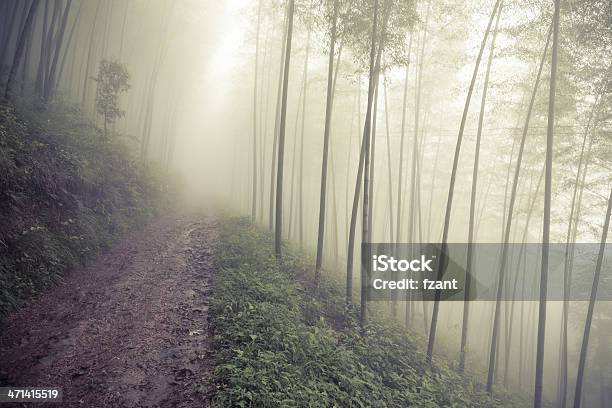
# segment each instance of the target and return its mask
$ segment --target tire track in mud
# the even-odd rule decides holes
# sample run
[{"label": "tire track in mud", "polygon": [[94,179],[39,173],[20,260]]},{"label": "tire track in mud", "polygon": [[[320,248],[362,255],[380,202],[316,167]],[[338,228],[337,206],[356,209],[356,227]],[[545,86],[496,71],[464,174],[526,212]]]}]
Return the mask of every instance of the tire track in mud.
[{"label": "tire track in mud", "polygon": [[217,240],[217,229],[213,220],[188,216],[167,216],[128,236],[88,267],[68,273],[62,284],[45,292],[36,300],[7,319],[0,335],[0,384],[19,386],[57,386],[63,388],[63,407],[208,407],[204,385],[211,368],[207,320],[212,261]]}]

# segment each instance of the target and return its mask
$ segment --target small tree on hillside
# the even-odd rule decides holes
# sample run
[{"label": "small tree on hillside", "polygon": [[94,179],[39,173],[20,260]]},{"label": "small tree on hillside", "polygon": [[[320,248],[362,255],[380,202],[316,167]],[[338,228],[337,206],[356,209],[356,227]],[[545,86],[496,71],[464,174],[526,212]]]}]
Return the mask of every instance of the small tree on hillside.
[{"label": "small tree on hillside", "polygon": [[100,64],[96,81],[97,82],[96,103],[97,112],[104,117],[104,135],[107,136],[107,131],[108,125],[113,123],[119,118],[124,116],[125,112],[119,108],[119,96],[121,92],[125,92],[130,88],[129,81],[130,77],[125,65],[117,61],[111,61],[103,59]]}]

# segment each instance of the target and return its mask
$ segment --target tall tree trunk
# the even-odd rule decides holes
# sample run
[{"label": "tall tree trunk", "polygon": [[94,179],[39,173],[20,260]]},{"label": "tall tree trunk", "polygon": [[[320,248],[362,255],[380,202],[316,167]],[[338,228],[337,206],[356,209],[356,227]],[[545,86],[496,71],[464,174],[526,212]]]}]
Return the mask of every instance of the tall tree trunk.
[{"label": "tall tree trunk", "polygon": [[560,0],[554,0],[553,37],[550,81],[547,132],[545,186],[544,205],[541,272],[540,287],[536,361],[534,395],[534,408],[542,407],[543,383],[544,353],[546,318],[548,273],[549,264],[549,242],[551,209],[552,187],[553,144],[554,130],[556,85],[557,73],[559,38]]},{"label": "tall tree trunk", "polygon": [[[496,0],[494,7],[489,19],[476,61],[464,108],[457,140],[453,162],[445,215],[441,248],[438,260],[438,269],[437,280],[441,280],[444,274],[446,265],[446,257],[448,234],[456,176],[461,146],[470,103],[481,60],[491,27],[501,0]],[[441,290],[436,290],[434,300],[430,331],[428,340],[427,355],[428,362],[431,362],[434,348],[438,317],[441,294]]]},{"label": "tall tree trunk", "polygon": [[547,39],[539,66],[529,105],[521,138],[510,196],[507,214],[507,220],[503,228],[504,232],[497,285],[496,299],[493,323],[493,329],[489,357],[489,363],[487,381],[487,392],[491,393],[494,381],[494,375],[496,363],[496,356],[498,344],[500,312],[504,278],[507,267],[506,262],[513,216],[513,212],[522,161],[527,134],[529,129],[529,125],[538,90],[542,72],[550,40],[551,29],[549,31]]},{"label": "tall tree trunk", "polygon": [[[371,125],[371,116],[374,93],[375,81],[375,67],[376,47],[378,19],[378,0],[374,0],[374,8],[371,40],[368,91],[366,115],[361,145],[359,162],[351,216],[351,222],[349,230],[347,257],[346,292],[347,303],[352,302],[352,284],[355,232],[356,228],[357,214],[361,192],[361,183],[365,179],[364,174],[367,174],[368,170],[366,166],[366,157],[369,152],[369,136]],[[362,269],[361,301],[360,322],[365,325],[366,311],[366,289],[363,284],[363,271]],[[363,220],[362,233],[362,239],[367,236],[367,218]],[[367,216],[367,212],[368,204],[364,201],[363,206],[364,215]],[[366,195],[367,188],[364,188],[364,199]]]},{"label": "tall tree trunk", "polygon": [[37,73],[34,88],[34,93],[36,96],[40,96],[42,92],[43,83],[44,79],[44,63],[46,59],[46,54],[48,51],[47,41],[48,33],[52,30],[48,29],[49,21],[49,6],[50,0],[46,0],[45,5],[43,16],[43,26],[41,34],[40,55],[38,63]]},{"label": "tall tree trunk", "polygon": [[324,130],[323,155],[322,162],[320,192],[319,209],[318,230],[317,247],[315,269],[315,288],[319,285],[322,262],[324,243],[325,215],[326,205],[327,177],[327,172],[329,149],[329,141],[330,135],[333,97],[332,92],[334,65],[335,48],[337,28],[338,10],[338,0],[334,0],[333,5],[333,14],[331,32],[330,48],[328,62],[327,94]]},{"label": "tall tree trunk", "polygon": [[[372,106],[376,84],[375,59],[376,44],[377,38],[378,12],[379,4],[378,0],[374,0],[373,26],[371,40],[370,60],[368,94],[368,98],[364,128],[362,149],[364,158],[362,171],[363,175],[363,197],[362,236],[361,241],[363,243],[368,241],[369,209],[369,168],[370,138],[372,115]],[[367,286],[365,280],[365,272],[362,265],[361,279],[360,318],[360,323],[362,327],[366,324],[367,314]],[[358,180],[360,179],[358,174]]]},{"label": "tall tree trunk", "polygon": [[5,99],[10,99],[12,91],[11,86],[24,51],[26,38],[31,34],[31,28],[36,10],[41,0],[33,0],[31,4],[23,27],[17,41],[15,52],[7,80],[4,95]]},{"label": "tall tree trunk", "polygon": [[567,400],[568,368],[568,331],[569,303],[572,271],[570,266],[573,259],[574,247],[572,236],[573,229],[577,227],[578,220],[574,220],[575,207],[582,168],[582,164],[584,160],[585,150],[591,124],[599,99],[601,93],[598,93],[591,109],[584,133],[578,163],[576,176],[574,182],[572,197],[570,208],[570,216],[568,224],[564,257],[564,293],[561,334],[561,343],[559,379],[559,404],[562,408],[566,408]]},{"label": "tall tree trunk", "polygon": [[277,174],[275,168],[277,165],[278,141],[281,111],[281,104],[284,68],[286,62],[285,59],[287,40],[288,26],[289,21],[288,16],[289,9],[287,7],[284,21],[285,23],[282,40],[280,62],[279,79],[278,83],[275,116],[275,123],[272,147],[272,158],[270,174],[269,211],[269,228],[271,232],[274,225],[274,205],[275,201],[274,197],[275,191],[274,186]]},{"label": "tall tree trunk", "polygon": [[28,77],[32,47],[33,38],[32,31],[34,26],[32,23],[27,29],[25,34],[27,38],[24,61],[23,66],[21,70],[20,93],[21,97],[25,96],[25,88]]},{"label": "tall tree trunk", "polygon": [[389,241],[390,243],[394,242],[394,236],[393,199],[392,172],[391,146],[390,135],[389,110],[387,86],[386,76],[383,81],[384,87],[385,116],[386,146],[387,144],[387,160],[388,180],[389,202]]},{"label": "tall tree trunk", "polygon": [[[351,210],[351,216],[347,234],[348,234],[347,241],[347,261],[346,284],[346,303],[348,304],[352,303],[353,281],[354,246],[357,216],[360,195],[361,193],[361,185],[363,170],[364,147],[362,138],[360,141],[359,154],[359,158],[357,175]],[[358,112],[357,121],[358,128],[361,129],[360,125],[361,109],[361,78],[359,75],[358,80],[358,99],[357,108]]]},{"label": "tall tree trunk", "polygon": [[8,24],[5,29],[5,34],[2,43],[2,48],[0,54],[0,69],[4,65],[4,61],[9,48],[10,48],[11,39],[14,25],[17,20],[17,13],[20,7],[19,1],[14,1],[12,5],[12,12],[9,19]]},{"label": "tall tree trunk", "polygon": [[280,126],[279,127],[278,162],[276,191],[275,226],[275,253],[278,260],[282,255],[281,251],[282,237],[282,200],[284,155],[285,139],[286,118],[287,108],[287,97],[289,82],[289,72],[291,52],[291,48],[293,29],[293,23],[295,0],[289,0],[287,36],[285,55],[283,79],[283,86],[281,106]]},{"label": "tall tree trunk", "polygon": [[89,75],[91,61],[93,58],[93,52],[94,38],[96,26],[98,18],[101,1],[98,1],[97,3],[91,30],[90,34],[88,50],[86,62],[85,69],[82,92],[81,105],[82,113],[85,113],[85,106],[87,99],[87,95],[88,85],[90,80]]},{"label": "tall tree trunk", "polygon": [[374,189],[376,142],[377,120],[379,93],[380,85],[379,76],[375,86],[372,116],[372,122],[370,136],[370,149],[368,157],[370,158],[369,173],[369,188],[368,192],[369,200],[369,207],[368,211],[369,215],[368,220],[368,237],[367,242],[371,242],[373,234],[373,224],[374,215],[373,211],[374,207]]},{"label": "tall tree trunk", "polygon": [[[61,82],[63,76],[65,64],[67,59],[68,54],[76,29],[80,22],[81,11],[83,3],[79,3],[79,7],[70,31],[66,44],[66,50],[63,55],[59,68],[57,76],[57,83]],[[76,54],[76,43],[73,52],[73,54]]]},{"label": "tall tree trunk", "polygon": [[304,179],[303,175],[304,171],[304,151],[305,129],[306,107],[308,83],[308,67],[310,52],[310,48],[312,28],[309,26],[306,49],[306,57],[304,63],[303,81],[302,104],[302,117],[300,135],[300,154],[299,163],[300,167],[299,174],[299,210],[298,217],[299,239],[300,247],[303,247],[304,238],[303,206],[304,196],[303,192],[304,188]]},{"label": "tall tree trunk", "polygon": [[580,408],[582,401],[582,390],[590,332],[595,304],[597,297],[597,293],[605,250],[612,208],[612,189],[611,189],[605,217],[600,245],[589,302],[580,353],[574,398],[574,408]]},{"label": "tall tree trunk", "polygon": [[[377,30],[379,9],[378,0],[374,0],[374,11],[373,26],[370,55],[370,80],[368,88],[368,103],[366,111],[366,118],[364,128],[364,139],[363,143],[364,153],[363,182],[362,229],[361,244],[370,242],[369,218],[371,217],[369,200],[370,200],[369,192],[370,140],[372,127],[373,105],[374,94],[376,90],[378,82],[381,64],[381,58],[384,47],[387,23],[391,10],[387,2],[383,3],[389,7],[385,10],[384,15],[380,39],[377,52],[376,50]],[[366,280],[366,271],[362,264],[361,269],[361,286],[360,309],[360,325],[363,328],[367,322],[367,296],[368,288]],[[374,57],[376,53],[376,60]]]},{"label": "tall tree trunk", "polygon": [[408,60],[405,69],[404,90],[403,94],[402,115],[401,125],[400,148],[400,154],[398,166],[398,190],[397,205],[396,228],[396,235],[398,244],[402,238],[401,220],[402,208],[402,196],[403,176],[404,152],[405,148],[404,148],[406,128],[408,84],[410,62],[410,58],[413,38],[414,34],[411,34],[408,47]]},{"label": "tall tree trunk", "polygon": [[255,222],[257,202],[257,93],[258,87],[259,43],[259,39],[261,23],[261,16],[263,0],[259,0],[257,23],[256,36],[255,59],[254,80],[253,103],[253,155],[252,162],[253,160],[252,177],[252,193],[251,216],[252,221]]},{"label": "tall tree trunk", "polygon": [[493,60],[497,35],[502,8],[501,3],[496,18],[495,26],[491,42],[483,86],[476,139],[472,179],[469,216],[466,267],[464,297],[459,363],[459,369],[462,373],[465,367],[467,339],[469,320],[470,291],[471,287],[471,271],[473,259],[474,224],[479,168],[479,162],[481,141],[489,82],[491,67]]}]

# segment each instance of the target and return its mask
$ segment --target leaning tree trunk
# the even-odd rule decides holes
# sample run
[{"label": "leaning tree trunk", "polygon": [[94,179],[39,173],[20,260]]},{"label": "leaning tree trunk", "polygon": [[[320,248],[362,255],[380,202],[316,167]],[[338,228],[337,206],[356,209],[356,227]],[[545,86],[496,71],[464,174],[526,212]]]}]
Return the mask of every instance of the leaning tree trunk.
[{"label": "leaning tree trunk", "polygon": [[468,228],[467,253],[464,296],[464,302],[459,361],[459,369],[462,373],[465,368],[466,352],[469,317],[469,312],[471,281],[471,271],[473,259],[474,224],[479,168],[479,162],[481,141],[482,133],[490,74],[491,67],[495,50],[495,46],[498,30],[502,7],[500,5],[497,16],[489,52],[481,100],[476,139],[470,201]]},{"label": "leaning tree trunk", "polygon": [[574,182],[566,240],[564,258],[564,291],[562,321],[561,336],[561,350],[559,376],[559,404],[561,408],[565,408],[567,403],[568,363],[568,332],[569,304],[571,283],[572,275],[570,266],[573,260],[574,246],[572,239],[573,229],[577,228],[578,218],[574,222],[575,206],[585,153],[585,149],[591,124],[595,110],[598,104],[600,93],[598,93],[590,112],[584,133],[578,163],[576,176]]},{"label": "leaning tree trunk", "polygon": [[[362,171],[363,173],[363,197],[362,238],[362,243],[367,242],[368,238],[369,194],[369,165],[370,137],[372,116],[372,106],[375,88],[377,83],[375,61],[376,42],[378,18],[378,0],[374,0],[374,5],[373,26],[371,39],[368,98],[364,128],[362,149],[364,158]],[[362,327],[365,325],[367,317],[367,287],[365,283],[365,272],[362,265],[361,281],[360,316],[360,323]],[[382,47],[382,43],[379,46],[379,52]]]},{"label": "leaning tree trunk", "polygon": [[574,398],[574,408],[580,408],[582,401],[582,390],[588,345],[591,327],[593,315],[602,266],[607,237],[610,221],[612,206],[612,189],[611,189],[607,207],[607,211],[605,217],[600,245],[591,292],[587,313],[580,354],[579,361],[576,383],[576,388]]},{"label": "leaning tree trunk", "polygon": [[540,286],[536,360],[534,395],[534,408],[540,408],[542,404],[543,384],[544,355],[547,297],[550,227],[552,187],[552,169],[554,126],[555,112],[556,83],[558,60],[559,32],[560,8],[560,0],[555,0],[555,5],[553,23],[553,36],[549,98],[547,132],[545,187],[543,225],[542,252]]},{"label": "leaning tree trunk", "polygon": [[285,53],[283,80],[283,87],[281,105],[281,109],[278,146],[278,164],[276,182],[275,219],[275,256],[280,260],[282,255],[281,251],[282,233],[282,197],[284,156],[285,138],[286,119],[287,109],[287,98],[289,82],[289,71],[291,51],[291,46],[293,30],[293,23],[295,0],[290,0],[289,4],[288,17],[287,37]]},{"label": "leaning tree trunk", "polygon": [[322,162],[320,192],[318,228],[317,247],[315,269],[315,287],[318,287],[322,264],[324,241],[325,218],[327,182],[327,173],[332,110],[332,103],[333,99],[332,91],[334,67],[334,58],[337,28],[338,10],[338,0],[334,0],[333,5],[333,13],[329,56],[328,63],[327,93],[324,132],[323,153]]},{"label": "leaning tree trunk", "polygon": [[[496,0],[494,7],[489,19],[476,61],[463,112],[455,150],[447,201],[440,255],[438,259],[438,269],[437,280],[441,280],[443,276],[445,267],[448,235],[454,190],[460,151],[471,98],[478,72],[480,63],[491,27],[501,0]],[[435,341],[441,293],[440,289],[435,291],[434,303],[427,349],[427,360],[431,363]]]},{"label": "leaning tree trunk", "polygon": [[[347,258],[346,293],[346,299],[349,304],[352,300],[352,286],[354,246],[357,215],[362,179],[365,179],[364,174],[368,171],[366,165],[365,160],[369,146],[369,139],[366,147],[366,141],[368,138],[371,126],[371,116],[374,93],[374,88],[376,84],[374,76],[375,76],[376,37],[378,22],[378,0],[374,0],[374,10],[372,31],[371,38],[370,59],[367,103],[366,116],[361,144],[360,155],[353,201],[349,231]],[[361,322],[365,324],[365,297],[363,296],[365,291],[362,284],[361,292],[362,298]],[[364,227],[367,231],[367,220],[364,220]],[[367,189],[364,189],[364,197],[366,194]],[[365,201],[363,206],[367,208]],[[363,209],[366,215],[367,209]],[[381,50],[379,47],[379,56]]]},{"label": "leaning tree trunk", "polygon": [[534,105],[549,44],[551,31],[549,31],[537,74],[528,109],[519,148],[516,165],[510,196],[507,214],[507,220],[504,227],[504,236],[502,242],[502,251],[500,261],[500,266],[497,285],[496,302],[494,312],[492,338],[490,347],[488,372],[487,381],[487,392],[491,393],[494,381],[494,376],[498,343],[500,313],[503,284],[506,268],[508,246],[513,216],[513,212],[522,161],[523,154],[530,121]]}]

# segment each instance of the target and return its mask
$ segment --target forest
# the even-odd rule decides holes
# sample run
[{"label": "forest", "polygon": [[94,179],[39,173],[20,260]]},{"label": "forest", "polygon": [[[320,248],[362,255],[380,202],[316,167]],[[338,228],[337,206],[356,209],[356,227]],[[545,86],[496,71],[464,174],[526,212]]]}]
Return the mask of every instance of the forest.
[{"label": "forest", "polygon": [[612,1],[601,0],[0,0],[0,405],[22,406],[45,401],[68,407],[608,407],[612,398],[612,247],[607,245],[612,207]]}]

